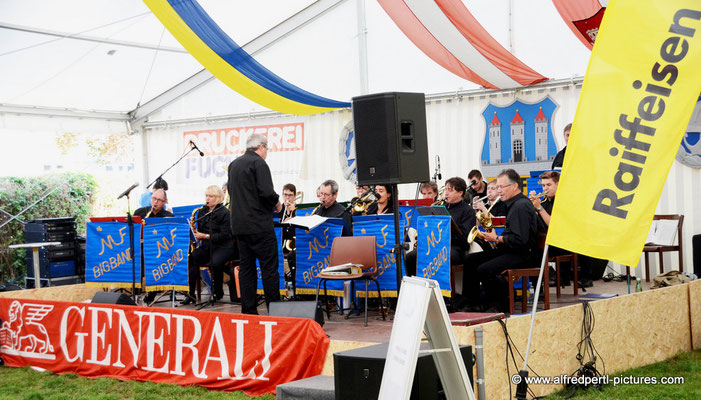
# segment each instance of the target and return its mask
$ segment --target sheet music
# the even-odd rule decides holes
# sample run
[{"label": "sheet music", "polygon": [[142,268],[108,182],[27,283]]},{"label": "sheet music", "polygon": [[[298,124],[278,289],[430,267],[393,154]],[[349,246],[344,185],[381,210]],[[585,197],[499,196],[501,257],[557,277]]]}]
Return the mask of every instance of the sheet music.
[{"label": "sheet music", "polygon": [[657,245],[670,246],[674,245],[679,221],[677,220],[654,220],[647,238],[646,240],[646,244],[653,244]]},{"label": "sheet music", "polygon": [[309,216],[296,216],[285,221],[281,224],[287,224],[309,230],[313,229],[318,226],[324,223],[328,218],[317,215],[311,215]]}]

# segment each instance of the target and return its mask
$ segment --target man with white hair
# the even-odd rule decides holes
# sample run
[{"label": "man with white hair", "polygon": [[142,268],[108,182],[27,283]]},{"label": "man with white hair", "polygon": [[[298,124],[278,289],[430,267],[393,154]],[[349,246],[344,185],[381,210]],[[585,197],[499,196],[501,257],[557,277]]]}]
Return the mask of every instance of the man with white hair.
[{"label": "man with white hair", "polygon": [[278,256],[277,240],[275,236],[272,211],[280,212],[282,208],[278,195],[274,189],[270,170],[265,161],[268,151],[267,137],[260,134],[251,134],[246,141],[246,152],[231,162],[228,169],[228,191],[230,198],[230,207],[232,232],[237,240],[240,256],[240,269],[239,276],[240,282],[242,314],[258,314],[256,304],[256,288],[257,278],[256,259],[259,260],[266,304],[280,300],[279,289]]}]

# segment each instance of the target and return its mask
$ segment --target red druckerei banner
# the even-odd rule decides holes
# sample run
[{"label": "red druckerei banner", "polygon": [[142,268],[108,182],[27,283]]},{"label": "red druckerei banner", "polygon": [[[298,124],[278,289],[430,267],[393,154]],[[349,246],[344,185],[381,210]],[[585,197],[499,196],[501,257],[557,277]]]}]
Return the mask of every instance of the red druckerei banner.
[{"label": "red druckerei banner", "polygon": [[241,390],[250,395],[273,393],[278,384],[317,375],[321,372],[329,342],[325,333],[317,323],[308,319],[243,315],[239,314],[150,308],[144,307],[0,298],[0,354],[8,366],[21,367],[29,365],[60,373],[75,373],[86,376],[107,376],[116,378],[200,386],[221,390]]}]

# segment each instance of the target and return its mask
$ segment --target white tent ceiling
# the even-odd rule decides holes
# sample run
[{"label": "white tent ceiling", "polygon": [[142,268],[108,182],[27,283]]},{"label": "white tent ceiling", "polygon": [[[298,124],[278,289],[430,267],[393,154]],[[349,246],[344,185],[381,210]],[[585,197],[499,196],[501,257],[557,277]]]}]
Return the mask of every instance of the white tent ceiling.
[{"label": "white tent ceiling", "polygon": [[[126,114],[202,70],[202,66],[187,53],[141,1],[71,0],[52,2],[37,0],[0,0],[0,112],[26,107],[108,111]],[[373,0],[347,0],[338,2],[343,6],[321,16],[323,20],[305,30],[316,29],[316,33],[306,36],[315,40],[285,40],[281,46],[296,46],[293,52],[280,48],[260,55],[262,62],[270,69],[301,88],[342,101],[360,93],[359,77],[344,78],[347,87],[339,89],[337,80],[333,84],[313,82],[321,75],[317,71],[334,69],[338,63],[353,63],[352,71],[357,73],[358,55],[357,1],[363,1],[366,11],[370,92],[393,90],[409,90],[430,93],[478,88],[475,84],[461,79],[444,70],[415,48]],[[519,1],[507,0],[464,1],[472,13],[501,44],[510,49],[527,64],[550,78],[559,79],[583,75],[589,52],[570,32],[560,18],[550,0]],[[200,0],[201,4],[217,23],[239,44],[244,45],[311,4],[320,2],[308,0],[268,0],[246,1]],[[342,60],[326,56],[329,46],[337,46],[349,56]],[[324,39],[323,29],[344,29],[344,34],[334,36],[334,43]],[[299,56],[291,64],[289,59],[276,58],[275,54]],[[334,19],[348,21],[340,26]]]}]

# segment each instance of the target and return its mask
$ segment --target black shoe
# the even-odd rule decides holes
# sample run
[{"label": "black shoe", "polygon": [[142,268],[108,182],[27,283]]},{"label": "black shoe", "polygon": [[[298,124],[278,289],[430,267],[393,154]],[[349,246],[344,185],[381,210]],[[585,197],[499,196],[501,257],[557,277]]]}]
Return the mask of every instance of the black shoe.
[{"label": "black shoe", "polygon": [[144,298],[144,302],[146,303],[150,303],[154,301],[156,297],[157,292],[151,291],[153,292],[148,292],[146,296]]},{"label": "black shoe", "polygon": [[181,301],[180,304],[182,306],[188,305],[194,302],[194,300],[190,297],[189,296],[184,299],[186,300]]},{"label": "black shoe", "polygon": [[593,287],[593,281],[591,280],[584,280],[578,282],[580,288],[588,288]]}]

